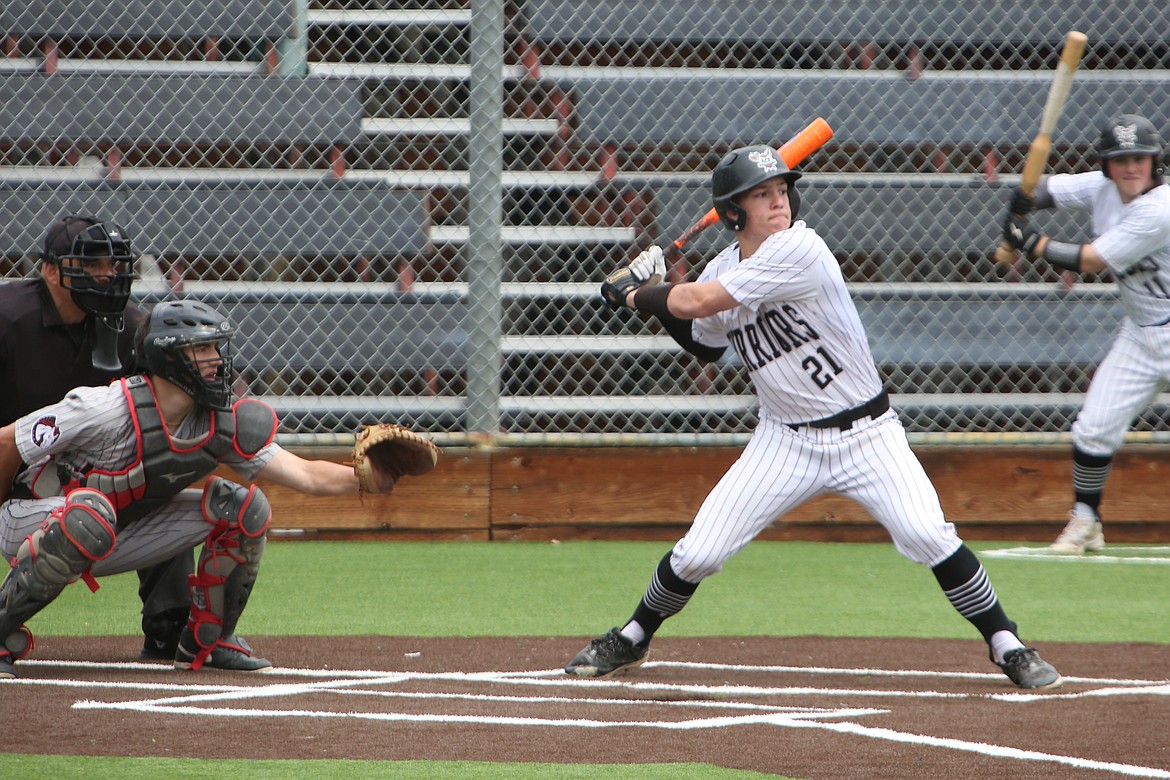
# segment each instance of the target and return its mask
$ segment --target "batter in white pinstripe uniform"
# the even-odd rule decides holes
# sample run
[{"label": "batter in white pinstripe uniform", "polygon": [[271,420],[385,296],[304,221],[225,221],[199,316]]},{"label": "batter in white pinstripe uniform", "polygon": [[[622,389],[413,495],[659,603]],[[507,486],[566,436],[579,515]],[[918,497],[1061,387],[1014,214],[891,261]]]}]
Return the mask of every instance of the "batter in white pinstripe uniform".
[{"label": "batter in white pinstripe uniform", "polygon": [[[1065,528],[1050,548],[1061,554],[1077,555],[1104,548],[1105,542],[1099,507],[1113,456],[1133,422],[1170,383],[1170,187],[1164,181],[1164,152],[1160,135],[1150,120],[1132,113],[1112,118],[1104,124],[1096,149],[1102,170],[1072,175],[1055,175],[1041,181],[1030,199],[1017,190],[1013,197],[1005,224],[1005,237],[1031,259],[1043,258],[1053,267],[1066,271],[1096,273],[1108,271],[1116,280],[1125,315],[1118,336],[1095,373],[1073,428],[1074,449],[1073,458],[1074,504]],[[1025,216],[1034,208],[1076,209],[1091,214],[1093,240],[1087,244],[1057,242],[1039,234]]]},{"label": "batter in white pinstripe uniform", "polygon": [[655,315],[681,346],[704,360],[715,360],[730,345],[749,371],[759,400],[759,424],[742,454],[705,499],[687,533],[661,561],[629,622],[593,640],[565,668],[570,675],[600,678],[644,662],[650,640],[665,619],[681,611],[703,579],[720,571],[723,564],[777,518],[815,496],[832,493],[855,499],[889,532],[898,550],[910,560],[930,567],[950,602],[988,641],[991,657],[1020,688],[1053,688],[1062,683],[1056,670],[1020,641],[980,563],[944,518],[936,492],[908,444],[905,433],[882,387],[860,319],[833,254],[816,232],[795,218],[800,203],[795,184],[800,175],[789,170],[776,151],[764,145],[733,150],[715,167],[712,180],[713,203],[721,219],[739,238],[709,263],[697,282],[660,285],[665,269],[661,251],[655,246],[606,279],[601,292],[609,304]]}]

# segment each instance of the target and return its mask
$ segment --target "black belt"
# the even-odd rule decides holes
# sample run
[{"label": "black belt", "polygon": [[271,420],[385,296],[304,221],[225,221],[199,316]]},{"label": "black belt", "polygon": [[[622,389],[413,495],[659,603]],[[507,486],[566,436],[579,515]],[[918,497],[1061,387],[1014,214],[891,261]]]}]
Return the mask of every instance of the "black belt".
[{"label": "black belt", "polygon": [[794,430],[803,427],[808,427],[820,429],[836,428],[842,430],[849,430],[855,421],[867,418],[875,419],[886,413],[890,408],[888,391],[883,390],[880,394],[864,404],[845,410],[835,415],[811,421],[798,423],[786,423],[786,425]]}]

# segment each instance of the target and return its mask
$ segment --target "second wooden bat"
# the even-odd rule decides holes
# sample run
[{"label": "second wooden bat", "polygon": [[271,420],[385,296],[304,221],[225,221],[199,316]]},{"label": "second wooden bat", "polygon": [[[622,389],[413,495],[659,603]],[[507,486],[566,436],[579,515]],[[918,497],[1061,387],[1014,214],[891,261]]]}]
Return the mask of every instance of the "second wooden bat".
[{"label": "second wooden bat", "polygon": [[[1025,194],[1031,195],[1046,165],[1050,152],[1052,135],[1069,93],[1075,72],[1081,59],[1087,43],[1087,35],[1074,30],[1068,33],[1048,95],[1041,119],[1040,128],[1029,149],[1021,176],[1020,187]],[[1003,240],[995,252],[995,259],[1000,262],[1011,263],[1015,261],[1016,253],[1012,245]]]}]

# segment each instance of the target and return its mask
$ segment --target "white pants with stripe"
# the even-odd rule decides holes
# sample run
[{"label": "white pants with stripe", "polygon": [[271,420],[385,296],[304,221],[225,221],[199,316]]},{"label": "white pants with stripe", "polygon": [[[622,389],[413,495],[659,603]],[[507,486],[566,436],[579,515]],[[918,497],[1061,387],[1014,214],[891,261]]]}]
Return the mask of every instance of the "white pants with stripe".
[{"label": "white pants with stripe", "polygon": [[[213,527],[203,516],[201,508],[202,490],[189,489],[182,491],[165,505],[135,522],[117,526],[115,547],[109,556],[94,564],[91,571],[96,576],[106,576],[141,569],[170,559],[180,553],[194,549],[202,544]],[[41,499],[17,499],[8,501],[0,507],[0,549],[7,560],[13,558],[24,539],[36,531],[55,509],[66,504],[63,496]]]},{"label": "white pants with stripe", "polygon": [[1170,345],[1164,343],[1170,335],[1170,326],[1142,329],[1125,319],[1120,332],[1106,356],[1098,367],[1087,391],[1084,403],[1072,427],[1074,442],[1078,449],[1091,455],[1110,456],[1122,445],[1126,433],[1136,417],[1150,405],[1159,393],[1166,389],[1170,380],[1170,355],[1166,354]]},{"label": "white pants with stripe", "polygon": [[850,430],[801,428],[794,430],[779,421],[763,418],[743,452],[705,499],[686,535],[674,547],[671,560],[674,571],[683,579],[694,583],[721,570],[723,564],[772,523],[800,504],[822,494],[836,494],[855,500],[888,531],[901,555],[931,568],[952,555],[963,544],[953,525],[945,520],[936,490],[911,449],[896,413],[892,409],[876,420],[868,419],[855,422]]}]

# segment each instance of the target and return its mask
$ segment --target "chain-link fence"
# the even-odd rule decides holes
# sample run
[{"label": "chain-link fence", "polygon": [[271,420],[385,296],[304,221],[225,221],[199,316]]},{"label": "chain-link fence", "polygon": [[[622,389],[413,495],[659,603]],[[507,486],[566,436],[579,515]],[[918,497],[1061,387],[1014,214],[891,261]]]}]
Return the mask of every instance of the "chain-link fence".
[{"label": "chain-link fence", "polygon": [[[1063,279],[1043,266],[1003,266],[990,262],[1007,196],[1033,137],[1066,32],[1081,29],[1090,41],[1054,140],[1049,171],[1088,171],[1097,129],[1105,116],[1130,110],[1170,129],[1170,6],[1160,2],[878,2],[839,4],[688,0],[503,0],[387,2],[296,0],[124,1],[26,0],[0,8],[0,231],[5,279],[30,274],[45,226],[65,212],[96,214],[126,225],[141,256],[134,294],[145,303],[181,295],[210,300],[237,320],[240,388],[274,403],[286,434],[347,434],[359,422],[397,419],[449,438],[487,434],[525,442],[723,442],[744,437],[755,421],[747,375],[733,360],[706,367],[679,351],[656,325],[600,307],[597,286],[606,273],[650,243],[668,244],[708,210],[709,171],[727,149],[750,143],[781,144],[818,116],[828,120],[835,137],[802,164],[802,214],[836,252],[855,295],[885,381],[912,434],[1065,431],[1121,316],[1108,278]],[[671,273],[689,279],[732,235],[716,226],[693,239]],[[1064,241],[1086,237],[1084,224],[1039,218]],[[1138,427],[1167,431],[1161,398]]]}]

